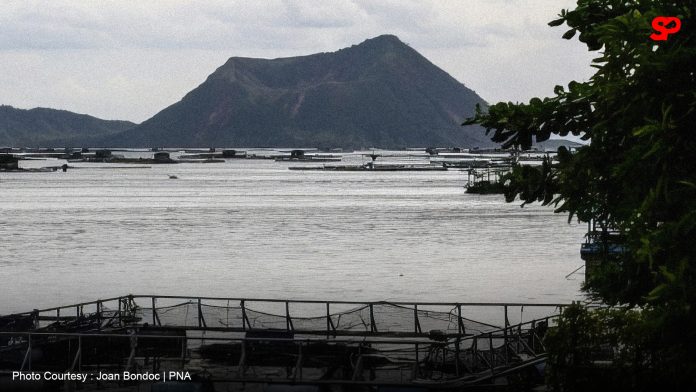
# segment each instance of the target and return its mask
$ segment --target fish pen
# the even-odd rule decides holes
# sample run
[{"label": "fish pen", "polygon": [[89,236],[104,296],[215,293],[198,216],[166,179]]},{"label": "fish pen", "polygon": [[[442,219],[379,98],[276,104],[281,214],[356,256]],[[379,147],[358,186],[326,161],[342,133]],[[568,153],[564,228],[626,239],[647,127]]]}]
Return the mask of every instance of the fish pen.
[{"label": "fish pen", "polygon": [[490,166],[482,168],[472,168],[466,169],[467,175],[466,193],[483,194],[499,194],[504,193],[504,182],[504,176],[510,173],[512,170],[512,166]]},{"label": "fish pen", "polygon": [[106,372],[113,374],[187,374],[214,384],[256,383],[263,384],[382,386],[418,386],[428,389],[458,389],[531,378],[541,379],[540,369],[545,359],[544,334],[566,304],[558,304],[307,301],[263,299],[130,295],[4,316],[0,316],[0,375],[7,377],[14,372],[73,372],[88,375],[87,383],[96,383],[102,388],[123,386],[124,380],[96,381],[96,375]]}]

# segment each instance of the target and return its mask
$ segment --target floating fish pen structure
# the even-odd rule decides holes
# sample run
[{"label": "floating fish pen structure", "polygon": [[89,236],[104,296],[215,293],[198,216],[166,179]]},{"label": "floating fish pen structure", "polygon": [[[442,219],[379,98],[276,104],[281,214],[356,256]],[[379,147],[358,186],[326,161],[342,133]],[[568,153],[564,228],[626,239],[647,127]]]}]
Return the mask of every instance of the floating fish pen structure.
[{"label": "floating fish pen structure", "polygon": [[[352,389],[373,386],[417,386],[434,390],[457,389],[515,383],[521,380],[543,380],[539,372],[545,360],[544,335],[565,304],[433,303],[310,301],[129,295],[121,297],[4,316],[0,317],[0,379],[16,371],[77,372],[92,375],[102,372],[125,372],[161,374],[168,372],[186,372],[213,385],[229,387],[241,383],[347,386]],[[99,388],[123,386],[121,381],[99,382]],[[86,381],[95,385],[94,377]]]},{"label": "floating fish pen structure", "polygon": [[19,169],[19,164],[18,166],[19,159],[13,155],[9,154],[0,154],[0,171],[14,171]]},{"label": "floating fish pen structure", "polygon": [[466,170],[467,176],[466,193],[482,194],[502,194],[504,191],[504,185],[501,181],[504,175],[509,173],[512,169],[511,166],[497,167],[489,167],[491,166],[483,168],[471,168]]},{"label": "floating fish pen structure", "polygon": [[367,163],[362,165],[333,165],[311,166],[291,166],[287,168],[290,170],[339,171],[378,171],[382,172],[386,171],[390,172],[399,171],[447,171],[447,167],[424,164],[417,165],[411,164],[374,164],[370,162]]},{"label": "floating fish pen structure", "polygon": [[279,162],[283,161],[296,162],[340,162],[343,158],[340,156],[324,154],[316,154],[310,155],[306,154],[304,150],[292,150],[289,155],[274,156],[274,160]]},{"label": "floating fish pen structure", "polygon": [[611,262],[617,262],[627,251],[625,244],[625,238],[619,231],[603,223],[592,220],[588,224],[588,231],[585,237],[585,241],[581,246],[580,254],[585,263],[585,276],[587,281],[604,263]]}]

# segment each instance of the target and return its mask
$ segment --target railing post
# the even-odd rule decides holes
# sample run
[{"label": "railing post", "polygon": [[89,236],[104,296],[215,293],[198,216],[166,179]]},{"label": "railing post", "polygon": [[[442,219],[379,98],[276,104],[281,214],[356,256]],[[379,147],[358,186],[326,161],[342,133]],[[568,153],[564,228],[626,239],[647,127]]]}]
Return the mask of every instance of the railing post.
[{"label": "railing post", "polygon": [[304,342],[300,341],[298,347],[299,352],[298,353],[298,358],[296,364],[295,376],[297,380],[301,381],[303,376],[303,343]]},{"label": "railing post", "polygon": [[507,325],[504,329],[504,351],[505,361],[505,365],[508,365],[509,350],[508,349],[508,328]]},{"label": "railing post", "polygon": [[120,296],[118,299],[118,315],[119,327],[122,326],[122,299]]},{"label": "railing post", "polygon": [[286,327],[287,331],[290,331],[294,330],[294,326],[293,325],[292,320],[289,309],[289,301],[285,301],[286,319]]},{"label": "railing post", "polygon": [[243,326],[243,330],[246,331],[248,326],[249,330],[251,328],[246,312],[245,304],[245,300],[241,300],[240,303],[241,309],[242,307]]},{"label": "railing post", "polygon": [[25,370],[25,366],[28,366],[28,371],[31,371],[32,341],[32,335],[30,332],[28,335],[28,347],[21,365],[20,370],[21,371]]},{"label": "railing post", "polygon": [[157,317],[156,312],[156,298],[153,296],[151,300],[152,306],[152,325],[155,326],[157,325],[156,321]]},{"label": "railing post", "polygon": [[330,336],[331,326],[330,306],[330,302],[326,302],[326,319],[327,317],[326,326],[326,336],[328,340]]},{"label": "railing post", "polygon": [[414,304],[414,332],[417,334],[422,332],[418,316],[418,305],[416,304]]},{"label": "railing post", "polygon": [[460,376],[460,342],[461,338],[457,337],[455,341],[455,367],[456,377]]},{"label": "railing post", "polygon": [[98,330],[101,330],[102,326],[102,306],[101,301],[98,300],[96,304],[97,316],[98,326]]},{"label": "railing post", "polygon": [[198,326],[200,329],[203,325],[202,317],[202,313],[201,298],[198,298],[197,301],[198,322]]},{"label": "railing post", "polygon": [[488,333],[489,337],[489,342],[490,362],[490,369],[492,374],[494,374],[494,363],[495,357],[493,349],[493,344],[492,333],[490,332]]},{"label": "railing post", "polygon": [[419,344],[415,342],[415,364],[413,372],[413,377],[414,379],[418,377],[419,377],[420,373],[419,364]]},{"label": "railing post", "polygon": [[182,369],[184,368],[186,361],[186,347],[187,349],[186,339],[187,338],[183,337],[181,339],[181,365]]},{"label": "railing post", "polygon": [[504,315],[505,319],[504,322],[505,324],[503,332],[504,338],[504,355],[505,365],[508,365],[509,350],[508,349],[508,330],[509,326],[508,311],[508,307],[506,304],[504,307]]},{"label": "railing post", "polygon": [[370,322],[370,328],[371,332],[378,332],[377,328],[376,328],[373,309],[373,304],[371,303],[369,304]]},{"label": "railing post", "polygon": [[462,318],[461,304],[457,304],[457,313],[458,321],[457,319],[459,334],[463,336],[466,332],[464,324]]},{"label": "railing post", "polygon": [[78,353],[79,357],[78,362],[78,371],[81,371],[82,355],[82,336],[78,336]]}]

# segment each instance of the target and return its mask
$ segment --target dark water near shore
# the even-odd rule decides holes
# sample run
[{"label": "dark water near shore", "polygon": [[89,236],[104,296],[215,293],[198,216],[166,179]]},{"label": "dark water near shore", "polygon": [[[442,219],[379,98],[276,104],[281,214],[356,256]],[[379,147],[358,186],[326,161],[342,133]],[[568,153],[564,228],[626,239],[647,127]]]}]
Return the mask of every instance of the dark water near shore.
[{"label": "dark water near shore", "polygon": [[[504,203],[501,196],[465,195],[466,173],[457,171],[437,172],[307,172],[286,170],[289,164],[270,161],[236,160],[213,164],[154,165],[150,168],[96,169],[107,164],[73,164],[84,168],[61,173],[0,173],[0,314],[132,293],[341,300],[371,300],[565,302],[578,298],[582,272],[566,280],[565,276],[582,264],[578,253],[585,226],[567,223],[566,215],[553,214],[551,208]],[[52,165],[63,161],[32,161],[33,166]],[[168,174],[180,177],[170,181]]]}]

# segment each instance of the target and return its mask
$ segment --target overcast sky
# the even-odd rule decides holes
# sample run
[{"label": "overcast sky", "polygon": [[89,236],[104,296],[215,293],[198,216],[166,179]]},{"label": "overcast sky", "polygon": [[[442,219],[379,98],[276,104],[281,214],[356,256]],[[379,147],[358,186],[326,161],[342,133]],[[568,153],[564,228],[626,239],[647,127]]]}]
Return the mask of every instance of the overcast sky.
[{"label": "overcast sky", "polygon": [[525,101],[534,96],[549,96],[556,84],[566,85],[569,80],[586,80],[592,73],[589,63],[592,56],[578,40],[568,41],[559,38],[566,29],[548,27],[547,22],[555,18],[561,9],[574,6],[572,0],[504,0],[414,1],[402,0],[282,1],[123,1],[11,1],[3,1],[0,17],[0,103],[22,108],[43,107],[59,108],[109,119],[121,119],[140,122],[180,99],[232,56],[273,58],[334,51],[382,34],[394,34],[489,102],[504,100]]}]

